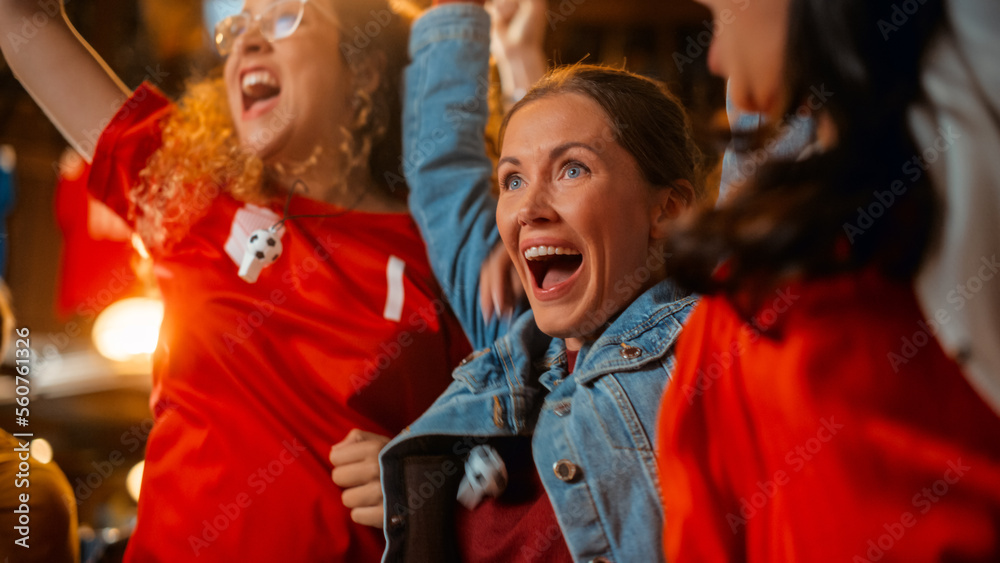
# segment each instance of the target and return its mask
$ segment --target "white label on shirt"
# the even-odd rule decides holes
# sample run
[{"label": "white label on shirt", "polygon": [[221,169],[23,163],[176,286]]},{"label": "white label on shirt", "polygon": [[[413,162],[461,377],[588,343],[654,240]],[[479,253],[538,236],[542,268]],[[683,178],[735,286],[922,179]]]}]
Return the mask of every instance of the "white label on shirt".
[{"label": "white label on shirt", "polygon": [[[251,233],[259,229],[267,229],[281,220],[281,217],[271,210],[248,203],[234,214],[230,235],[224,245],[224,249],[233,262],[239,267],[242,261]],[[280,240],[284,232],[283,226],[276,234]]]},{"label": "white label on shirt", "polygon": [[387,298],[383,315],[386,319],[394,321],[400,321],[405,297],[404,295],[403,274],[405,266],[405,262],[399,258],[391,255],[388,262],[386,274],[387,274],[388,291]]}]

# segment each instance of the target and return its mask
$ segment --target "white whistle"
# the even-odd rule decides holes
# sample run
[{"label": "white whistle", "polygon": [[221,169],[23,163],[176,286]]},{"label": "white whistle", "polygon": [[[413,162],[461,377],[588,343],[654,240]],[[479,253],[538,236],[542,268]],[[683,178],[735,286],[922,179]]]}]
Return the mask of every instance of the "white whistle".
[{"label": "white whistle", "polygon": [[259,229],[252,232],[249,238],[238,273],[239,277],[249,283],[255,283],[264,267],[268,266],[278,259],[282,251],[282,244],[279,237],[269,230]]},{"label": "white whistle", "polygon": [[457,498],[460,503],[470,510],[474,508],[487,497],[497,498],[506,489],[508,474],[504,463],[498,452],[490,445],[479,445],[472,449],[465,464],[465,474],[460,483]]}]

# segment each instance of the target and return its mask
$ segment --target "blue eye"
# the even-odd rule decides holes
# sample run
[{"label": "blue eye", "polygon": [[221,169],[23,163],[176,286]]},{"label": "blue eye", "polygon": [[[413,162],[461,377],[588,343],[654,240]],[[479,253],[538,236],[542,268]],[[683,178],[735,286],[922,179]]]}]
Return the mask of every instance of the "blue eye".
[{"label": "blue eye", "polygon": [[523,181],[520,177],[514,176],[503,179],[503,187],[508,190],[517,190],[523,186]]},{"label": "blue eye", "polygon": [[564,165],[563,172],[564,176],[568,179],[577,179],[585,174],[590,172],[589,168],[580,162],[572,161]]}]

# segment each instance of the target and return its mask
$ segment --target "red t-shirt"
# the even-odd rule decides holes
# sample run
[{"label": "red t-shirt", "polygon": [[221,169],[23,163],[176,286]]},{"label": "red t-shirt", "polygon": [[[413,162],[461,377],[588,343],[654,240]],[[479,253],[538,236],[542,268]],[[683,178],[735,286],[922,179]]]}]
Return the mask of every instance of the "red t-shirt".
[{"label": "red t-shirt", "polygon": [[[508,487],[498,499],[486,498],[471,511],[456,502],[456,534],[458,547],[462,560],[468,563],[529,563],[572,563],[572,559],[550,501],[534,463],[529,439],[516,439],[495,444],[508,472]],[[573,372],[578,352],[567,350],[567,365],[569,374]]]},{"label": "red t-shirt", "polygon": [[676,370],[664,400],[660,423],[660,462],[666,514],[666,555],[672,561],[829,561],[862,562],[1000,561],[1000,420],[968,385],[957,365],[945,356],[920,313],[911,287],[868,273],[788,286],[772,295],[752,320],[759,326],[773,326],[773,340],[741,320],[725,298],[706,297],[691,315],[679,339]]},{"label": "red t-shirt", "polygon": [[[458,321],[444,307],[416,226],[408,215],[352,212],[338,217],[292,219],[285,224],[282,255],[251,284],[237,277],[238,265],[225,249],[231,234],[253,208],[222,194],[169,251],[154,252],[155,270],[165,303],[165,314],[155,361],[152,406],[157,421],[149,437],[136,528],[128,546],[127,560],[145,563],[153,561],[379,561],[384,546],[382,531],[353,523],[330,476],[329,449],[354,427],[391,436],[421,414],[449,383],[451,369],[469,350]],[[150,156],[161,143],[160,122],[174,107],[152,87],[141,86],[106,128],[97,147],[89,184],[92,194],[124,217],[128,214],[127,194]],[[341,208],[293,196],[289,214],[334,214]],[[280,216],[281,201],[270,209]]]},{"label": "red t-shirt", "polygon": [[532,459],[530,439],[522,438],[495,444],[508,472],[508,488],[497,498],[486,498],[471,511],[456,502],[456,538],[461,560],[466,563],[573,563],[552,506]]}]

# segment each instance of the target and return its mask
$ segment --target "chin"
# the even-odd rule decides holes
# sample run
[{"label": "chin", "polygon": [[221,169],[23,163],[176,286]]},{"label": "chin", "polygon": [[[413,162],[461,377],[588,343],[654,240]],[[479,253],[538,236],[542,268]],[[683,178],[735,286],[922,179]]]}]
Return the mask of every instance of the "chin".
[{"label": "chin", "polygon": [[607,319],[602,319],[596,314],[563,314],[558,311],[543,311],[540,315],[536,310],[535,315],[535,322],[542,332],[551,337],[564,339],[571,338],[587,339],[592,335],[599,332]]},{"label": "chin", "polygon": [[287,139],[291,134],[286,130],[275,131],[264,127],[255,127],[244,131],[239,132],[239,140],[241,149],[245,150],[264,161],[274,160],[279,157],[282,149],[287,143]]}]

